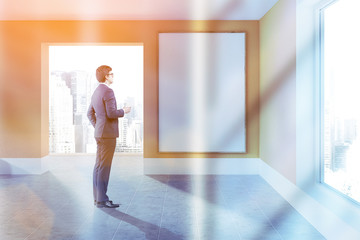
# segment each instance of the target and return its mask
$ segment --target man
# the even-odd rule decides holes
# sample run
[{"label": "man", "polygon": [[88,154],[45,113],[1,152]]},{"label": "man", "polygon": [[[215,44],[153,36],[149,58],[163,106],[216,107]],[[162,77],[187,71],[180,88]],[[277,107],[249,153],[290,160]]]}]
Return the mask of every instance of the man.
[{"label": "man", "polygon": [[107,190],[109,179],[112,161],[116,145],[116,138],[119,137],[118,118],[123,117],[125,113],[130,113],[131,107],[125,107],[122,109],[117,109],[116,101],[113,90],[109,87],[113,82],[113,75],[112,68],[103,64],[102,66],[98,67],[96,71],[96,77],[99,82],[98,86],[93,93],[87,115],[91,123],[95,129],[95,134],[94,134],[97,144],[96,162],[94,167],[93,176],[93,184],[94,204],[100,208],[114,208],[119,207],[119,204],[114,204],[107,195]]}]

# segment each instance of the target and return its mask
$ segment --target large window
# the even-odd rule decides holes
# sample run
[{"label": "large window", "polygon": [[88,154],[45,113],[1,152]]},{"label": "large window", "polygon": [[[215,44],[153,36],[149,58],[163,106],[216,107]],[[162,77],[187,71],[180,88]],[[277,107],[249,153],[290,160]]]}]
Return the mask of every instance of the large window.
[{"label": "large window", "polygon": [[360,7],[360,1],[356,0],[337,0],[322,10],[321,34],[322,78],[322,178],[323,182],[327,184],[358,202],[360,202],[360,60],[360,32],[359,27],[360,17],[359,13]]},{"label": "large window", "polygon": [[101,46],[49,46],[49,153],[92,153],[96,152],[96,143],[94,137],[94,129],[87,117],[87,112],[90,102],[92,93],[98,84],[95,76],[96,68],[101,65],[108,65],[112,67],[114,74],[114,83],[110,86],[113,88],[117,101],[118,109],[126,104],[132,107],[132,112],[119,119],[119,137],[117,140],[116,152],[143,153],[143,45],[120,45],[115,46],[111,45]]}]

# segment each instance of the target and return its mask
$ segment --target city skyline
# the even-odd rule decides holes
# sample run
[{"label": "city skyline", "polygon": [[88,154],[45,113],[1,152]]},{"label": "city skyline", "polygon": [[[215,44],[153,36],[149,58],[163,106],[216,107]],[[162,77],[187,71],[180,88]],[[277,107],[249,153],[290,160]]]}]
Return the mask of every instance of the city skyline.
[{"label": "city skyline", "polygon": [[81,71],[93,74],[95,83],[96,82],[95,73],[98,66],[105,65],[112,67],[114,74],[114,82],[111,86],[118,95],[122,96],[127,95],[132,96],[140,102],[143,103],[143,46],[132,45],[104,46],[89,46],[78,45],[74,46],[49,46],[49,72],[60,71],[68,72],[75,71]]},{"label": "city skyline", "polygon": [[[142,83],[143,77],[142,47],[136,46],[51,46],[50,53],[49,101],[50,105],[49,114],[49,153],[96,153],[96,144],[94,138],[94,130],[86,115],[92,94],[98,84],[95,75],[96,68],[92,69],[97,63],[106,57],[109,65],[115,59],[114,55],[121,53],[121,59],[117,58],[117,65],[114,61],[112,65],[119,69],[119,63],[126,64],[121,66],[121,69],[125,69],[122,74],[118,71],[118,77],[114,77],[115,81],[111,86],[117,99],[117,107],[120,108],[125,105],[132,106],[132,111],[119,120],[119,125],[120,135],[117,141],[116,152],[130,152],[143,153],[143,99],[142,95],[143,89]],[[97,61],[84,60],[91,54]],[[124,61],[131,58],[133,58],[129,61]],[[83,54],[86,49],[87,54]],[[129,75],[134,72],[131,77]]]}]

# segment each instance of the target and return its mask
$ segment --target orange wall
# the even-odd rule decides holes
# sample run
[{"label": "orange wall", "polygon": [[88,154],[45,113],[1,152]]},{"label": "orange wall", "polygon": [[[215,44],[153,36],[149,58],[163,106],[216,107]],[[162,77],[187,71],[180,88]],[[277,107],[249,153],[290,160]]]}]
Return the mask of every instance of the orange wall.
[{"label": "orange wall", "polygon": [[[152,158],[159,157],[258,157],[259,141],[258,101],[259,95],[259,21],[254,21],[0,21],[0,157],[9,158],[24,158],[41,157],[47,155],[47,145],[48,137],[46,133],[48,127],[47,116],[41,116],[47,114],[48,98],[41,89],[47,90],[43,83],[47,81],[44,71],[45,66],[41,67],[41,49],[42,43],[105,43],[142,42],[144,46],[144,156]],[[158,46],[157,36],[159,32],[193,32],[191,31],[222,32],[234,31],[247,33],[247,144],[248,154],[188,154],[184,153],[164,154],[158,153]]]}]

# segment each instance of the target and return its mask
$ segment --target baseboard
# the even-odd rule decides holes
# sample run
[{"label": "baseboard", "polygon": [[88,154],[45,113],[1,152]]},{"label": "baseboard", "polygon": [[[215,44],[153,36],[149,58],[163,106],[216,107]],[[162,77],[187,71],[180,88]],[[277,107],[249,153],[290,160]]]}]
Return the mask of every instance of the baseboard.
[{"label": "baseboard", "polygon": [[[150,175],[155,174],[184,174],[207,175],[259,175],[259,169],[260,159],[256,158],[144,158],[144,174]],[[41,174],[56,167],[56,163],[53,161],[49,161],[49,155],[41,158],[0,158],[0,175],[21,174]]]},{"label": "baseboard", "polygon": [[239,175],[259,174],[259,167],[260,159],[256,158],[144,158],[144,174],[148,175],[157,174],[177,174],[210,175]]},{"label": "baseboard", "polygon": [[360,232],[348,224],[332,211],[303,191],[272,168],[262,161],[259,162],[260,175],[286,200],[310,223],[328,240],[333,240],[344,239],[351,240],[360,239]]},{"label": "baseboard", "polygon": [[0,175],[17,175],[36,174],[40,174],[45,173],[45,172],[56,168],[58,164],[54,161],[51,161],[51,157],[49,156],[44,156],[46,157],[38,158],[0,158]]},{"label": "baseboard", "polygon": [[39,174],[43,173],[42,163],[41,158],[1,158],[0,161],[0,173],[1,175],[28,174]]}]

